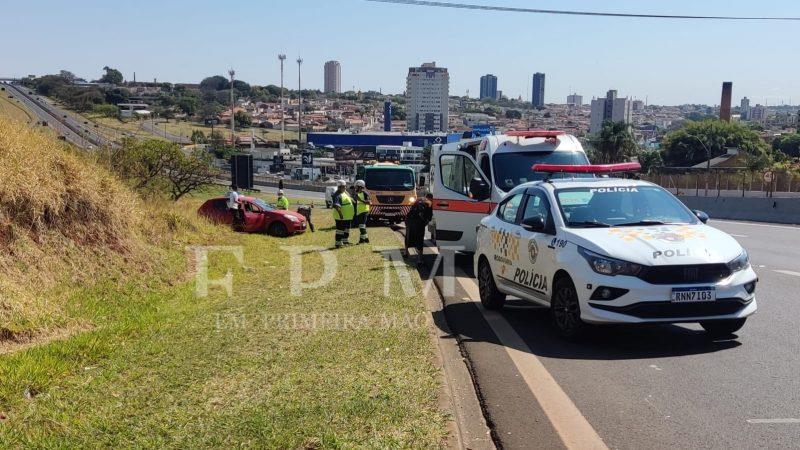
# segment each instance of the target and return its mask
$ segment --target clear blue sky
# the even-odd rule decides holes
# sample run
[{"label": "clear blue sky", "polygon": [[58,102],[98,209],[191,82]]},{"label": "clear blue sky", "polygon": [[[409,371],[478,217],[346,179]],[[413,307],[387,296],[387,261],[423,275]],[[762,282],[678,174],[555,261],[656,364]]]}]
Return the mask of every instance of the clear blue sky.
[{"label": "clear blue sky", "polygon": [[[471,11],[373,3],[360,0],[243,0],[235,1],[141,0],[134,2],[37,0],[5,2],[0,8],[0,77],[53,73],[65,68],[91,80],[100,77],[104,64],[117,68],[130,80],[135,70],[138,80],[197,82],[207,75],[224,74],[231,65],[239,78],[254,84],[279,84],[278,52],[287,54],[286,84],[295,89],[297,82],[297,55],[303,56],[303,87],[322,88],[323,62],[334,58],[342,63],[342,87],[398,93],[404,91],[407,68],[430,60],[450,69],[452,94],[477,96],[480,76],[488,72],[498,76],[498,87],[507,95],[528,97],[532,72],[546,72],[546,101],[563,103],[570,92],[575,91],[588,100],[614,87],[622,94],[661,104],[701,103],[719,104],[721,81],[734,82],[734,104],[747,95],[755,103],[800,102],[799,22],[739,22],[604,18]],[[800,3],[796,0],[664,0],[657,2],[626,0],[465,0],[470,3],[537,8],[595,10],[616,12],[718,15],[800,16]]]}]

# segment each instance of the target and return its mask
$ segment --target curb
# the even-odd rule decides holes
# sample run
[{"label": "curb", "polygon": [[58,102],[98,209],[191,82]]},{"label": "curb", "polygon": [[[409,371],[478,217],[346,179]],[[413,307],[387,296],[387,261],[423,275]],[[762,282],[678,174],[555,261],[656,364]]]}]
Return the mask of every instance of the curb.
[{"label": "curb", "polygon": [[[457,336],[453,335],[447,323],[443,305],[444,304],[439,288],[434,281],[430,280],[431,285],[424,297],[425,305],[430,315],[427,321],[431,342],[437,351],[436,358],[443,372],[442,383],[443,407],[450,410],[452,416],[448,424],[450,434],[446,446],[453,449],[496,450],[490,429],[485,419],[477,391]],[[425,281],[418,269],[416,273],[424,285]],[[402,232],[396,228],[392,228],[399,236],[403,236]]]}]

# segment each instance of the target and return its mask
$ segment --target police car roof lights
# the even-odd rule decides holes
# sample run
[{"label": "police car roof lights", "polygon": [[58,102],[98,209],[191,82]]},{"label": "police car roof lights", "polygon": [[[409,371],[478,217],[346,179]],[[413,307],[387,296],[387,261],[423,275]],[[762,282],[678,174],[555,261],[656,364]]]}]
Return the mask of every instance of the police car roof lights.
[{"label": "police car roof lights", "polygon": [[630,162],[626,163],[609,164],[591,165],[572,165],[550,164],[534,164],[531,169],[535,172],[558,173],[591,173],[595,174],[606,173],[633,172],[641,170],[641,165],[637,162]]},{"label": "police car roof lights", "polygon": [[509,131],[505,134],[510,137],[535,138],[556,138],[559,136],[567,134],[563,131],[553,130],[521,130],[517,131]]}]

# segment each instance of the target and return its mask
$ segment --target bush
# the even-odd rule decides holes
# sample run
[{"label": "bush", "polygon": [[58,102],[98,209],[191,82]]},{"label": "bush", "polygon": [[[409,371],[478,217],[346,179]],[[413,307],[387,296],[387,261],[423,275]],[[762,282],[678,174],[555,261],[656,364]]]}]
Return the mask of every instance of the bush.
[{"label": "bush", "polygon": [[104,104],[102,105],[97,105],[93,107],[92,112],[99,115],[110,118],[119,118],[119,109],[116,105]]}]

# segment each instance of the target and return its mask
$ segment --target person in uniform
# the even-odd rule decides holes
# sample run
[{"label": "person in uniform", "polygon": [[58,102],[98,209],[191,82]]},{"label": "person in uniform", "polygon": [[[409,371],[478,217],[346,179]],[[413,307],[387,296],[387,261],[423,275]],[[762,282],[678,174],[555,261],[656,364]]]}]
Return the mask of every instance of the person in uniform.
[{"label": "person in uniform", "polygon": [[288,210],[289,208],[289,202],[288,198],[284,195],[284,191],[282,190],[278,190],[277,195],[278,195],[276,203],[276,208],[279,210]]},{"label": "person in uniform", "polygon": [[343,245],[349,245],[349,230],[355,214],[354,203],[346,189],[346,182],[340,179],[337,183],[337,190],[333,195],[333,217],[336,223],[335,240],[335,247],[339,248]]},{"label": "person in uniform", "polygon": [[421,264],[423,255],[424,237],[426,225],[432,220],[433,214],[432,206],[433,200],[433,195],[429,192],[424,199],[418,199],[410,209],[405,222],[406,227],[405,240],[403,255],[405,257],[410,257],[409,248],[414,247],[417,251],[417,263]]},{"label": "person in uniform", "polygon": [[369,194],[365,189],[365,183],[362,179],[355,182],[355,190],[354,201],[356,206],[355,211],[355,217],[354,224],[358,226],[360,235],[359,238],[359,244],[369,243],[369,240],[367,230],[367,223],[371,202]]}]

